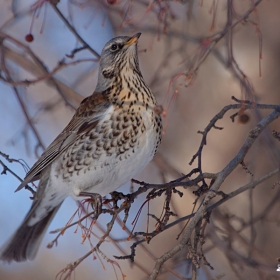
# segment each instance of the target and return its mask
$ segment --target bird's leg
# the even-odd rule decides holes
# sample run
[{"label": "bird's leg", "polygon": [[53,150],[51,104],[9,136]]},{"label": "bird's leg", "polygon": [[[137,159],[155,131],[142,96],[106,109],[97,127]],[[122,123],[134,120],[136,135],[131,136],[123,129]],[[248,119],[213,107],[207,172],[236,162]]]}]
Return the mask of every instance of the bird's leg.
[{"label": "bird's leg", "polygon": [[80,192],[80,196],[90,197],[92,200],[92,204],[94,207],[94,218],[97,220],[102,211],[102,196],[100,194],[96,193],[84,192]]}]

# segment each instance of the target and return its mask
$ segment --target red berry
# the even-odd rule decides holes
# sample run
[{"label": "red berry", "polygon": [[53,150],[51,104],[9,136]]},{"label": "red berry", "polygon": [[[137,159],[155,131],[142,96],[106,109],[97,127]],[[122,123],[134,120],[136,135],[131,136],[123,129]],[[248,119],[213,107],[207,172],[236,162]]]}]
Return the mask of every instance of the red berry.
[{"label": "red berry", "polygon": [[33,35],[32,34],[28,34],[25,36],[25,40],[28,42],[32,42],[34,39]]},{"label": "red berry", "polygon": [[109,5],[113,5],[116,4],[117,0],[107,0],[107,2]]}]

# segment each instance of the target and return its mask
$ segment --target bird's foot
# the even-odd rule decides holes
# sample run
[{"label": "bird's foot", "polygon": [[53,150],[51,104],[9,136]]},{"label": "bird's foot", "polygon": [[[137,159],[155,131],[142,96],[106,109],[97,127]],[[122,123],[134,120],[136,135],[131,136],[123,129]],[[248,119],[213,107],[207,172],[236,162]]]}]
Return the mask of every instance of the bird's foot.
[{"label": "bird's foot", "polygon": [[97,193],[81,192],[80,191],[80,196],[90,197],[90,198],[92,201],[92,205],[94,209],[94,219],[97,220],[97,219],[102,212],[102,197],[101,195]]}]

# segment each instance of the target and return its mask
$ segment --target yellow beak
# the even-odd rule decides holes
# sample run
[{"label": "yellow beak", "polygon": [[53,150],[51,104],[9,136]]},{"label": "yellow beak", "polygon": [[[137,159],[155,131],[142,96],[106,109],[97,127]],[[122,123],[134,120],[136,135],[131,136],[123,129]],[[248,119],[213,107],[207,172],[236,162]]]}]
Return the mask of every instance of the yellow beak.
[{"label": "yellow beak", "polygon": [[137,43],[138,40],[141,35],[141,33],[138,33],[134,35],[130,38],[128,40],[125,44],[127,46],[134,44],[132,43]]}]

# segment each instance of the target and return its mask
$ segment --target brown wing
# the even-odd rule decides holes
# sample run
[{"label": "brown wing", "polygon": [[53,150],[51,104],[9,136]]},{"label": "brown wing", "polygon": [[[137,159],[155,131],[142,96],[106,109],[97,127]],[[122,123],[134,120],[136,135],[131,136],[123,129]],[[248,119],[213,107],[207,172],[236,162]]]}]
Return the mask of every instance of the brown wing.
[{"label": "brown wing", "polygon": [[106,97],[103,93],[94,93],[94,94],[84,99],[81,103],[75,114],[69,123],[66,127],[58,136],[48,147],[27,174],[24,180],[16,190],[17,192],[24,187],[28,183],[39,179],[41,171],[43,170],[50,164],[65,150],[76,141],[79,136],[85,133],[93,128],[97,125],[99,121],[104,115],[106,111],[110,106],[110,103]]}]

